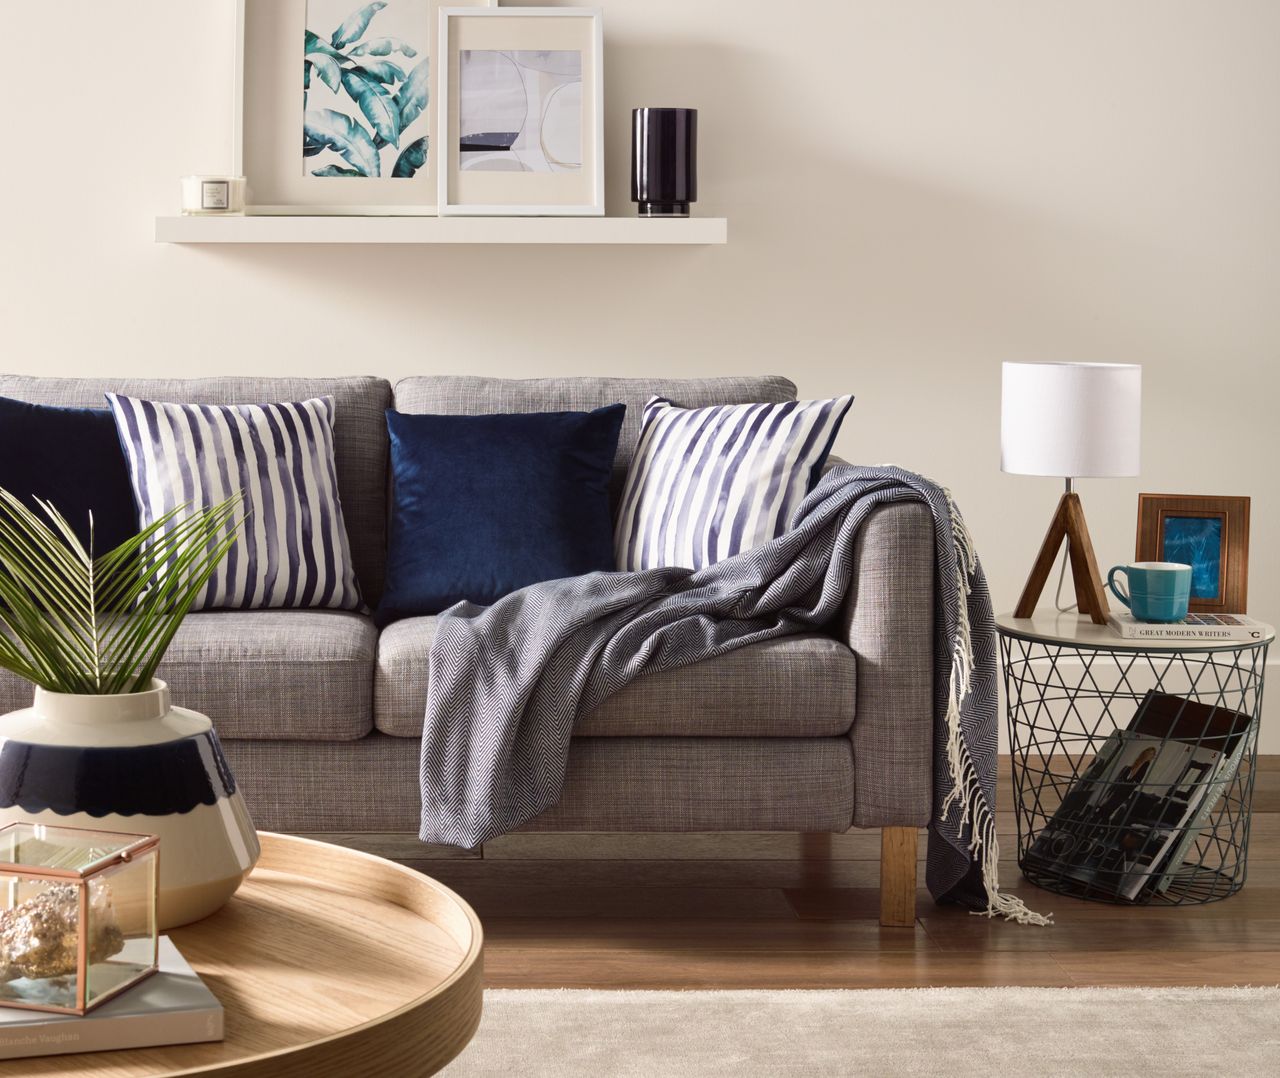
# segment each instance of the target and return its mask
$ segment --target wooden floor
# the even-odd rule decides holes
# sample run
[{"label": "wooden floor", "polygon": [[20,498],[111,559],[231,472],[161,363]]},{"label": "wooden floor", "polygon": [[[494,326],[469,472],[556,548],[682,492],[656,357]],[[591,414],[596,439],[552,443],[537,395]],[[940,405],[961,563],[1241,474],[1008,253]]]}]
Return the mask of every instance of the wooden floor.
[{"label": "wooden floor", "polygon": [[1043,928],[986,920],[957,909],[936,907],[922,889],[915,928],[883,929],[877,919],[879,832],[808,836],[769,834],[628,835],[512,835],[488,844],[480,856],[464,853],[425,859],[402,839],[344,835],[342,840],[403,860],[453,887],[475,907],[486,929],[486,976],[491,987],[720,988],[883,987],[1002,985],[1272,985],[1280,983],[1280,757],[1267,757],[1257,775],[1248,882],[1240,894],[1215,904],[1177,908],[1124,908],[1063,898],[1026,884],[1012,859],[1014,825],[1005,763],[1001,803],[1002,881],[1036,910],[1054,913],[1055,925]]}]

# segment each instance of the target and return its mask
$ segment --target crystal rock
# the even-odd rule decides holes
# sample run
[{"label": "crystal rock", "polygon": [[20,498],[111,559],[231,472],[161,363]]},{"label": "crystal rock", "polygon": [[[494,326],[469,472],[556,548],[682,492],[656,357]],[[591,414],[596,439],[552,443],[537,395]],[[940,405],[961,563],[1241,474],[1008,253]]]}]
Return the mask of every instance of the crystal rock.
[{"label": "crystal rock", "polygon": [[[76,974],[79,955],[79,888],[68,883],[47,888],[34,897],[0,913],[0,983],[22,978],[42,979]],[[89,964],[106,960],[123,950],[124,938],[116,919],[109,890],[103,885],[90,887],[89,937],[87,952]]]}]

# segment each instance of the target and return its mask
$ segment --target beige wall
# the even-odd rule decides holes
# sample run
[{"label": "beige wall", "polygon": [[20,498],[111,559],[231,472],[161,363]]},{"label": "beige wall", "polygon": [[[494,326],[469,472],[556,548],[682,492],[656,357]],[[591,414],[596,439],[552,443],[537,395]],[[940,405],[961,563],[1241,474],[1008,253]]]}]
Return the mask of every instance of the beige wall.
[{"label": "beige wall", "polygon": [[1131,557],[1138,490],[1253,495],[1252,613],[1280,621],[1280,494],[1276,398],[1280,391],[1280,5],[1271,0],[863,0],[794,4],[755,0],[613,0],[605,3],[608,190],[611,213],[627,213],[629,108],[642,103],[700,107],[702,213],[730,218],[730,245],[708,249],[184,248],[151,243],[152,215],[175,211],[179,175],[228,167],[233,0],[47,0],[6,6],[5,254],[0,282],[5,369],[27,372],[211,373],[216,372],[581,374],[783,372],[807,395],[858,394],[838,451],[855,461],[903,463],[951,485],[977,537],[999,606],[1011,606],[1059,491],[1055,481],[1003,476],[998,469],[998,366],[1005,358],[1142,362],[1146,380],[1143,478],[1082,484],[1101,563]]}]

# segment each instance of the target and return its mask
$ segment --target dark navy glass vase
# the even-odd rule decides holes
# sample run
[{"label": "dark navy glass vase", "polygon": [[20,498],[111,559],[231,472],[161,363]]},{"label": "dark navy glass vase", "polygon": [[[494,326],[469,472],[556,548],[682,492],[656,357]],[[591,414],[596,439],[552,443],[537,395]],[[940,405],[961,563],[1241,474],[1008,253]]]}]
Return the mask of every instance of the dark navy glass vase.
[{"label": "dark navy glass vase", "polygon": [[688,217],[691,205],[697,198],[697,110],[686,108],[638,108],[633,110],[632,200],[638,203],[638,215],[652,217]]}]

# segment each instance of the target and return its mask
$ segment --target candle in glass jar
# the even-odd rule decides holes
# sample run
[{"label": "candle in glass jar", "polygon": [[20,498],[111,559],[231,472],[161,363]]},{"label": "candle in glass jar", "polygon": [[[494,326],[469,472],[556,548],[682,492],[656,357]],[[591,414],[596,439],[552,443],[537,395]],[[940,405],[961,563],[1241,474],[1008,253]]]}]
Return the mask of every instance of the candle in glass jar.
[{"label": "candle in glass jar", "polygon": [[244,210],[245,181],[243,177],[203,175],[193,175],[182,178],[182,197],[181,206],[183,215],[241,214]]}]

